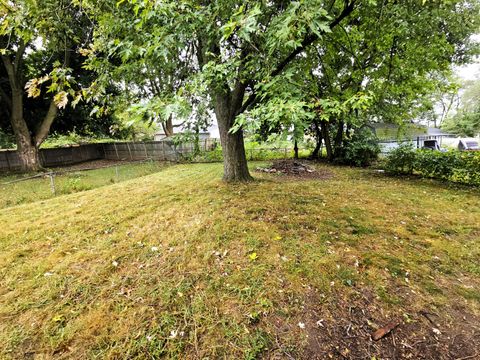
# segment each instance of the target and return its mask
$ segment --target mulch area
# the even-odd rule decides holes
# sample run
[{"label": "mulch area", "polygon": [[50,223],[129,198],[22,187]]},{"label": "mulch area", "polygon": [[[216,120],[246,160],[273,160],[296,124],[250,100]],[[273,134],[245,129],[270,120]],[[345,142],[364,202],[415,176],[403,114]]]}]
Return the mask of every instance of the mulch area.
[{"label": "mulch area", "polygon": [[256,170],[257,172],[277,175],[289,179],[329,179],[333,177],[333,173],[325,169],[320,169],[309,166],[306,162],[301,162],[298,160],[275,160],[270,166],[266,167],[257,167]]}]

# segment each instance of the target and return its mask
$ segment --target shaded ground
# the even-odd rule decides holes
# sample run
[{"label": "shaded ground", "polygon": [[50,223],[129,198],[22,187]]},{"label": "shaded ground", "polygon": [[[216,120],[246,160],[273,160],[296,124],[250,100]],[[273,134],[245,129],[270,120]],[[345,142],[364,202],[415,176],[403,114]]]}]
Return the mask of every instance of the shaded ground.
[{"label": "shaded ground", "polygon": [[[256,173],[257,181],[246,185],[226,185],[220,181],[222,164],[170,166],[157,173],[95,189],[4,209],[0,214],[0,359],[121,359],[169,358],[362,359],[476,359],[479,352],[480,280],[480,191],[442,184],[434,181],[398,179],[356,169],[315,166],[315,170],[330,172],[335,176],[321,180],[285,181],[274,174]],[[396,319],[401,324],[388,335],[374,343],[370,333]]]},{"label": "shaded ground", "polygon": [[267,166],[259,167],[255,168],[257,172],[271,174],[279,176],[283,176],[288,179],[328,179],[333,176],[332,172],[325,168],[310,166],[314,164],[306,161],[293,160],[290,159],[286,160],[276,160]]}]

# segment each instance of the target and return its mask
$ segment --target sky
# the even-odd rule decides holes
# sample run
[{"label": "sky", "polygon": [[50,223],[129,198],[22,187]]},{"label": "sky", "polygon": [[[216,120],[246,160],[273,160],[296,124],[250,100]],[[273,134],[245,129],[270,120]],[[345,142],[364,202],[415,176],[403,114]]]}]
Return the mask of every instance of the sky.
[{"label": "sky", "polygon": [[456,74],[462,79],[465,80],[473,80],[480,77],[480,64],[477,60],[477,62],[459,67],[454,68]]}]

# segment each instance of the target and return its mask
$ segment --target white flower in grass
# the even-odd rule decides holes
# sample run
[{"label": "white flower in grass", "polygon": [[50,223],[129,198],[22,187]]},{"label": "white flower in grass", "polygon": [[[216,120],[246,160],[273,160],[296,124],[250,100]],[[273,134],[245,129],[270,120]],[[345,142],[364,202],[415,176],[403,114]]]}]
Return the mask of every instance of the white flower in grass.
[{"label": "white flower in grass", "polygon": [[159,250],[158,247],[154,246],[152,246],[151,249],[152,252],[157,252]]},{"label": "white flower in grass", "polygon": [[305,329],[305,323],[301,322],[299,322],[298,325],[300,329]]},{"label": "white flower in grass", "polygon": [[116,261],[112,261],[112,266],[114,267],[118,267],[119,263]]},{"label": "white flower in grass", "polygon": [[172,330],[170,333],[170,334],[169,338],[174,339],[177,337],[178,333],[178,331],[176,330]]}]

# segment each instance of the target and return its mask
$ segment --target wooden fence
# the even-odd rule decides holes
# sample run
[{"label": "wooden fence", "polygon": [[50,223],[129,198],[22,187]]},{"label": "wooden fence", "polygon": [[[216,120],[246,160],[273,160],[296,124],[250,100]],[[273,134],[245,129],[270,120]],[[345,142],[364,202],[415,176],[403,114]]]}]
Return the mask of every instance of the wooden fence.
[{"label": "wooden fence", "polygon": [[[50,167],[70,165],[87,161],[95,160],[105,158],[100,145],[98,144],[89,144],[85,145],[47,149],[41,149],[39,153],[41,162],[44,167]],[[20,158],[15,150],[0,150],[0,171],[12,171],[19,170],[21,166]]]},{"label": "wooden fence", "polygon": [[[163,161],[177,161],[181,160],[194,152],[194,143],[175,144],[173,141],[167,140],[162,141],[138,142],[101,143],[40,150],[40,159],[43,166],[47,167],[66,166],[87,161],[102,159],[113,160],[136,160],[151,159]],[[0,150],[0,171],[15,171],[21,169],[21,163],[18,155],[15,150]],[[212,151],[219,143],[218,139],[207,139],[199,142],[199,151]]]}]

